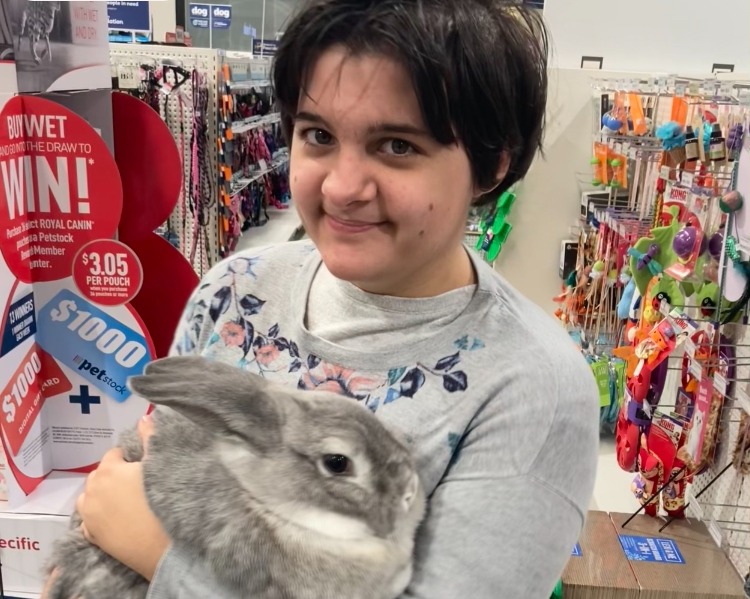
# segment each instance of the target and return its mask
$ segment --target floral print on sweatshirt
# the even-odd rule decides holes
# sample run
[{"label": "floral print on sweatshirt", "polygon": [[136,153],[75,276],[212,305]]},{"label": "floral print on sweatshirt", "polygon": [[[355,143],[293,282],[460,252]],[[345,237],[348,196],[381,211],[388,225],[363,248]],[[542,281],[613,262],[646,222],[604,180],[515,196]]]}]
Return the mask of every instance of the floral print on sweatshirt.
[{"label": "floral print on sweatshirt", "polygon": [[[430,363],[419,363],[398,367],[380,374],[358,372],[343,365],[330,363],[313,354],[302,355],[296,342],[283,335],[280,324],[276,323],[266,329],[261,325],[265,300],[248,293],[238,293],[238,278],[256,278],[255,268],[260,258],[242,258],[228,261],[225,272],[215,284],[204,284],[186,309],[181,337],[176,340],[174,351],[179,354],[188,354],[202,351],[262,376],[297,375],[297,388],[305,390],[323,390],[345,395],[363,403],[373,411],[382,406],[403,398],[414,398],[427,383],[438,384],[451,394],[465,392],[469,386],[469,377],[461,368],[462,353],[484,349],[484,342],[468,335],[454,341],[452,351]],[[204,347],[200,348],[202,334],[208,327],[212,331]]]}]

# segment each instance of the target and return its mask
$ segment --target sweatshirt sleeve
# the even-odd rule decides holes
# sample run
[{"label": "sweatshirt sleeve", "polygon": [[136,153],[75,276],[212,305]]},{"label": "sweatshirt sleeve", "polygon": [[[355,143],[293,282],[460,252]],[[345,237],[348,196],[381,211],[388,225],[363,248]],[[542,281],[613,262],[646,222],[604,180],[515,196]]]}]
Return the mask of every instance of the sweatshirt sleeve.
[{"label": "sweatshirt sleeve", "polygon": [[215,599],[239,599],[229,591],[222,588],[200,561],[195,559],[178,547],[172,546],[162,558],[150,586],[146,599],[204,599],[208,597]]},{"label": "sweatshirt sleeve", "polygon": [[[525,381],[525,388],[512,393],[515,406],[490,401],[463,439],[451,466],[430,499],[429,515],[419,535],[413,580],[403,599],[510,598],[549,599],[580,536],[593,491],[598,455],[598,397],[590,370],[580,356],[565,353],[546,378],[541,372]],[[534,409],[546,404],[554,413],[546,430],[536,430]],[[513,438],[519,450],[517,455],[509,455],[498,447],[508,435]],[[510,458],[519,465],[516,475],[509,475],[500,463]],[[522,448],[532,447],[535,436],[539,441],[532,455],[524,455]],[[509,419],[517,424],[509,431]],[[525,417],[517,418],[508,413],[517,413]]]}]

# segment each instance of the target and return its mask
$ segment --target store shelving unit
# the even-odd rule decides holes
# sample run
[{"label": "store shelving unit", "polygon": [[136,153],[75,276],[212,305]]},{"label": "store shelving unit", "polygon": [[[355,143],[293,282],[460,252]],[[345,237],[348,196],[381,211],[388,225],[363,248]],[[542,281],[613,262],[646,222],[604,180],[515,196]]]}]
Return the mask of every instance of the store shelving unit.
[{"label": "store shelving unit", "polygon": [[[180,86],[179,93],[165,95],[160,101],[160,115],[168,126],[182,155],[184,183],[175,210],[160,231],[190,260],[194,269],[201,276],[235,248],[227,244],[227,214],[239,193],[248,186],[281,169],[288,167],[289,156],[286,150],[277,151],[270,162],[252,165],[241,172],[231,172],[226,162],[233,139],[258,129],[278,125],[281,116],[273,108],[269,60],[254,58],[249,53],[224,51],[215,49],[152,45],[110,44],[112,75],[120,84],[120,89],[135,89],[140,84],[144,65],[157,69],[164,65],[176,65],[198,73],[208,105],[215,111],[205,117],[205,147],[217,151],[207,151],[201,161],[207,161],[206,170],[217,175],[207,182],[205,204],[209,207],[202,223],[196,223],[191,210],[192,201],[190,184],[194,166],[190,143],[194,131],[193,96],[193,82],[189,80]],[[228,118],[226,98],[236,92],[253,89],[262,91],[269,100],[269,114],[241,119]],[[283,225],[276,211],[268,210],[269,222],[263,227],[250,228],[242,235],[278,239],[280,235],[287,239],[298,233],[299,221],[286,220]],[[272,235],[260,229],[277,228]],[[245,247],[249,241],[236,246]],[[289,208],[289,214],[297,215]]]}]

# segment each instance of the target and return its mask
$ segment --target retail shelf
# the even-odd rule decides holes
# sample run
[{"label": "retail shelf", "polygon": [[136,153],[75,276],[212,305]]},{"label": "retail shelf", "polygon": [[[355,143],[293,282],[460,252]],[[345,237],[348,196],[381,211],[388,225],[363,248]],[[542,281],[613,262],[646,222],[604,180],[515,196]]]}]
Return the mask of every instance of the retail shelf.
[{"label": "retail shelf", "polygon": [[259,80],[254,80],[250,79],[248,80],[236,80],[227,83],[231,89],[243,89],[260,88],[269,87],[273,84],[269,79]]},{"label": "retail shelf", "polygon": [[239,177],[233,180],[233,186],[229,195],[235,195],[243,190],[248,186],[264,177],[289,161],[289,156],[286,155],[277,160],[268,168],[252,175],[251,177]]},{"label": "retail shelf", "polygon": [[280,113],[273,113],[262,117],[252,117],[239,121],[234,121],[231,126],[232,133],[236,135],[247,132],[260,127],[280,122]]}]

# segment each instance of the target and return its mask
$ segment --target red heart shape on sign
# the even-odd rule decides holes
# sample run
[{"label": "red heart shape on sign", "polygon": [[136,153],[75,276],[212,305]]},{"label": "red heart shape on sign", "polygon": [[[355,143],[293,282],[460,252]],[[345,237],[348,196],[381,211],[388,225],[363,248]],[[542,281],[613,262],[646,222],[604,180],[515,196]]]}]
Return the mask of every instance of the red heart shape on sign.
[{"label": "red heart shape on sign", "polygon": [[127,241],[140,239],[150,234],[167,220],[177,203],[182,182],[182,167],[180,155],[174,139],[157,112],[145,103],[127,93],[112,92],[114,123],[115,154],[123,185],[123,194],[126,199],[119,227],[121,236],[126,237]]},{"label": "red heart shape on sign", "polygon": [[79,247],[94,239],[111,238],[115,235],[122,211],[122,186],[117,166],[106,144],[89,123],[75,113],[52,101],[34,96],[16,96],[6,103],[0,115],[0,220],[4,230],[0,236],[0,251],[14,276],[26,283],[55,281],[71,276],[73,259]]},{"label": "red heart shape on sign", "polygon": [[125,93],[113,92],[113,106],[116,161],[122,178],[125,199],[122,220],[118,231],[120,240],[127,244],[137,255],[143,270],[143,286],[131,302],[148,329],[156,351],[155,357],[163,357],[167,355],[183,310],[192,292],[199,283],[199,278],[186,258],[172,245],[153,231],[167,219],[178,202],[182,181],[182,166],[177,146],[167,126],[149,105]]}]

